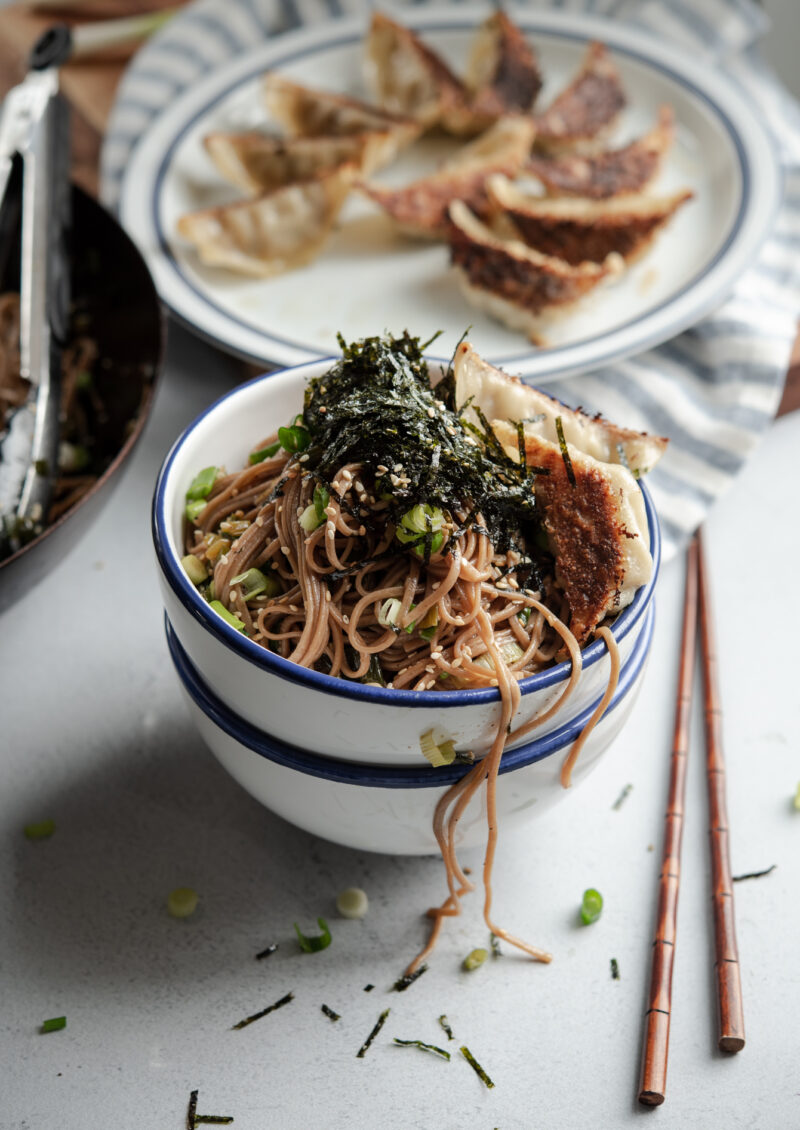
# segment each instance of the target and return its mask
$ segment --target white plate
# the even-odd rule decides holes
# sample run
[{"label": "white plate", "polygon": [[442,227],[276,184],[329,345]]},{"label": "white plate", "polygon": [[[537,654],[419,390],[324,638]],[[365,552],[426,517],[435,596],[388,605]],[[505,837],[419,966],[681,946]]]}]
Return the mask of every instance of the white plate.
[{"label": "white plate", "polygon": [[[306,84],[367,97],[360,74],[365,19],[344,19],[287,33],[217,68],[168,106],[142,138],[126,170],[121,197],[121,218],[145,255],[164,301],[181,320],[221,347],[261,363],[294,364],[333,354],[338,331],[348,339],[406,327],[424,340],[442,329],[435,353],[448,356],[468,324],[486,357],[536,381],[582,372],[652,347],[691,325],[721,302],[770,231],[779,198],[779,176],[771,142],[739,89],[717,71],[635,29],[599,18],[571,13],[513,10],[511,14],[536,46],[547,83],[538,103],[543,106],[574,72],[589,40],[600,39],[613,50],[630,100],[612,143],[621,144],[652,126],[662,102],[673,105],[678,123],[677,140],[654,191],[691,187],[696,198],[677,215],[648,254],[618,280],[591,293],[571,315],[555,322],[546,348],[535,348],[520,334],[509,331],[467,305],[452,275],[446,247],[414,242],[395,235],[389,221],[356,196],[348,200],[336,232],[314,264],[277,278],[256,281],[204,266],[175,233],[176,220],[185,212],[233,199],[237,193],[224,184],[202,148],[202,137],[211,130],[251,128],[265,121],[258,94],[258,76],[272,68]],[[399,16],[456,66],[463,64],[474,30],[487,13],[486,7],[462,6],[406,10]],[[398,184],[429,168],[448,143],[429,140],[385,175]]]}]

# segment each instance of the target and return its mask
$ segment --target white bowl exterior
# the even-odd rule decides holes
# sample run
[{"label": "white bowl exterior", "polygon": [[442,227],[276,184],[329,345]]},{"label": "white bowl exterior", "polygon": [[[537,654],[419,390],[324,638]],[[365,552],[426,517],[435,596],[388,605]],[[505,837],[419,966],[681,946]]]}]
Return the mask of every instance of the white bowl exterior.
[{"label": "white bowl exterior", "polygon": [[[167,614],[177,636],[193,665],[216,695],[246,721],[280,739],[308,751],[349,761],[391,765],[414,765],[420,761],[420,735],[433,728],[438,740],[453,739],[458,750],[487,751],[496,731],[500,701],[447,706],[375,703],[324,692],[291,680],[249,661],[217,638],[186,608],[185,599],[201,607],[202,602],[180,566],[184,497],[187,486],[200,468],[213,464],[231,469],[245,464],[252,446],[299,411],[306,381],[330,368],[329,360],[278,373],[239,388],[199,421],[177,449],[165,486],[164,499],[168,544],[163,548],[170,555],[184,590],[180,598],[161,570],[160,577]],[[563,724],[600,696],[608,680],[610,662],[607,654],[586,668],[564,708],[543,728],[542,733]],[[564,680],[523,696],[514,722],[517,726],[547,708],[563,690]],[[645,608],[619,645],[623,663],[629,655],[646,619]]]},{"label": "white bowl exterior", "polygon": [[[434,808],[447,788],[386,788],[327,780],[276,763],[259,755],[224,731],[202,711],[180,683],[197,730],[220,763],[255,799],[284,819],[310,833],[353,849],[400,855],[439,854],[432,828]],[[500,829],[517,826],[552,807],[570,792],[561,786],[559,773],[569,746],[531,764],[500,775],[497,782],[497,807]],[[588,739],[574,771],[571,789],[585,779],[622,729],[638,693],[645,670],[645,663],[618,707],[600,721]],[[486,843],[486,816],[484,790],[458,823],[457,846],[468,849]]]}]

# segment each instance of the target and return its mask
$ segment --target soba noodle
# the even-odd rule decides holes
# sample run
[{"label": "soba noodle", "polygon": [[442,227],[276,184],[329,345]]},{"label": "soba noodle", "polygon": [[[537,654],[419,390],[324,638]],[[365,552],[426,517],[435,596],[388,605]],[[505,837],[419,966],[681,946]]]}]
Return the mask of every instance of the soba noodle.
[{"label": "soba noodle", "polygon": [[[216,600],[254,642],[299,665],[340,678],[415,690],[497,687],[502,708],[490,752],[445,793],[436,806],[433,829],[445,866],[448,894],[443,903],[427,912],[433,921],[429,942],[406,970],[413,973],[432,950],[445,918],[459,913],[461,896],[472,888],[456,858],[455,839],[459,819],[480,788],[485,784],[488,833],[483,873],[485,921],[492,932],[541,962],[550,955],[508,933],[492,919],[492,873],[497,837],[496,783],[503,751],[510,737],[517,741],[562,709],[581,675],[581,650],[567,623],[570,613],[553,574],[552,558],[519,540],[514,546],[496,546],[480,512],[470,513],[471,498],[441,516],[438,541],[432,541],[431,507],[422,507],[415,546],[398,545],[398,514],[384,488],[387,475],[402,491],[406,478],[402,464],[370,466],[356,461],[345,462],[324,480],[318,475],[319,451],[283,450],[275,433],[253,448],[254,463],[231,473],[219,472],[187,524],[185,550],[199,565],[188,570],[208,600]],[[520,701],[519,682],[566,656],[572,669],[555,703],[513,732],[512,721]],[[562,783],[567,788],[578,752],[613,695],[620,666],[612,633],[599,629],[611,655],[611,677],[605,696],[563,765]],[[266,590],[248,596],[246,577],[252,569],[270,580]]]}]

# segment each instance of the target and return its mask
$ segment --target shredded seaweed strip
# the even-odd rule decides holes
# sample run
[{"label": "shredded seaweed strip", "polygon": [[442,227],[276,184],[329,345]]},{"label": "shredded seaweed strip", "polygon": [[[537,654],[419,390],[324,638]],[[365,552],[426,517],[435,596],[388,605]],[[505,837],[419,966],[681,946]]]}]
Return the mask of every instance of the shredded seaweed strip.
[{"label": "shredded seaweed strip", "polygon": [[426,1043],[420,1040],[403,1040],[395,1037],[393,1043],[400,1046],[412,1046],[435,1054],[449,1061],[451,1057],[449,1052],[434,1045]]},{"label": "shredded seaweed strip", "polygon": [[328,947],[331,943],[332,938],[330,930],[326,922],[323,918],[319,917],[317,921],[322,933],[316,936],[305,936],[301,931],[298,924],[294,922],[294,926],[302,952],[309,953],[318,952]]},{"label": "shredded seaweed strip", "polygon": [[198,1090],[193,1090],[190,1094],[186,1125],[188,1130],[195,1130],[195,1123],[198,1094]]},{"label": "shredded seaweed strip", "polygon": [[390,1013],[390,1009],[386,1008],[380,1015],[377,1021],[369,1035],[355,1056],[358,1058],[363,1058],[374,1040],[379,1033]]},{"label": "shredded seaweed strip", "polygon": [[617,959],[611,957],[610,962],[611,978],[614,980],[620,980],[620,974]]},{"label": "shredded seaweed strip", "polygon": [[257,961],[267,958],[277,951],[279,947],[278,943],[273,943],[255,955]]},{"label": "shredded seaweed strip", "polygon": [[555,423],[561,453],[569,482],[574,487],[576,484],[576,479],[564,434],[562,420],[561,416],[556,416]]},{"label": "shredded seaweed strip", "polygon": [[405,975],[397,980],[392,987],[392,991],[403,992],[420,977],[427,971],[428,967],[425,962],[413,973]]},{"label": "shredded seaweed strip", "polygon": [[325,1015],[329,1017],[331,1021],[335,1022],[341,1019],[340,1015],[333,1010],[326,1004],[323,1003],[321,1006],[321,1010]]},{"label": "shredded seaweed strip", "polygon": [[216,1125],[227,1125],[234,1122],[233,1116],[211,1115],[195,1115],[195,1126],[203,1124]]},{"label": "shredded seaweed strip", "polygon": [[258,1020],[289,1003],[295,998],[293,992],[289,992],[282,998],[273,1004],[262,1010],[242,1020],[233,1026],[232,1030],[238,1030],[243,1028]]},{"label": "shredded seaweed strip", "polygon": [[619,810],[628,796],[634,787],[630,783],[625,786],[612,806],[612,810]]},{"label": "shredded seaweed strip", "polygon": [[764,870],[733,876],[733,881],[738,882],[751,879],[755,879],[763,877],[769,874],[776,869],[777,865],[773,864],[768,868]]},{"label": "shredded seaweed strip", "polygon": [[451,1027],[445,1014],[443,1014],[437,1019],[440,1025],[446,1034],[449,1040],[453,1040],[455,1038]]},{"label": "shredded seaweed strip", "polygon": [[374,985],[370,983],[365,986],[363,990],[365,992],[370,992],[374,989]]},{"label": "shredded seaweed strip", "polygon": [[[453,382],[446,377],[432,391],[420,341],[406,333],[399,337],[373,337],[349,345],[339,337],[343,356],[328,372],[312,380],[306,390],[302,423],[311,438],[304,455],[304,469],[329,491],[333,476],[346,464],[357,463],[376,471],[374,481],[368,485],[369,492],[386,500],[389,518],[396,526],[412,506],[421,504],[439,508],[452,516],[469,506],[468,527],[479,512],[496,551],[518,550],[534,587],[538,587],[538,573],[525,548],[541,525],[532,486],[536,469],[518,463],[507,454],[487,423],[484,432],[463,417],[464,408],[456,412]],[[419,542],[393,545],[390,553],[404,553],[415,547],[426,559],[431,553],[431,531],[420,535]],[[366,525],[372,520],[372,510],[354,506],[355,515]],[[516,566],[521,588],[530,583]]]},{"label": "shredded seaweed strip", "polygon": [[462,1055],[467,1061],[487,1088],[492,1089],[495,1085],[491,1079],[466,1046],[461,1046],[460,1051]]},{"label": "shredded seaweed strip", "polygon": [[502,956],[502,951],[498,939],[494,933],[490,933],[490,940],[493,959]]}]

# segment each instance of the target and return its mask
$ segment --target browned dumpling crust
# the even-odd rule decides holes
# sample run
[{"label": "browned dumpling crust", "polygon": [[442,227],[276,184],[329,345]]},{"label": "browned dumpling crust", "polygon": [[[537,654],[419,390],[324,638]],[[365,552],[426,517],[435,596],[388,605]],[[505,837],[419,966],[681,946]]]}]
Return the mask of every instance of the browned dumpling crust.
[{"label": "browned dumpling crust", "polygon": [[505,114],[530,111],[542,85],[542,79],[535,53],[521,30],[501,9],[488,18],[479,30],[471,54],[467,75],[467,85],[471,92],[471,111],[476,118],[491,121]]},{"label": "browned dumpling crust", "polygon": [[275,72],[265,74],[262,83],[262,94],[266,108],[272,118],[282,125],[288,135],[294,137],[341,137],[368,132],[387,133],[392,135],[399,147],[409,144],[420,134],[420,125],[411,118],[393,113],[357,99],[297,83]]},{"label": "browned dumpling crust", "polygon": [[213,133],[204,137],[204,147],[222,176],[232,184],[250,194],[259,194],[333,170],[344,164],[353,163],[363,170],[370,140],[374,135],[367,133],[354,134],[341,137],[306,137],[281,139],[256,131],[240,133]]},{"label": "browned dumpling crust", "polygon": [[469,301],[514,329],[524,329],[535,342],[542,327],[540,315],[566,309],[615,270],[616,263],[570,265],[563,260],[546,255],[515,240],[503,239],[487,227],[460,201],[453,201],[449,210],[451,225],[450,233],[451,261],[458,271],[463,290]]},{"label": "browned dumpling crust", "polygon": [[487,211],[488,202],[485,187],[487,179],[495,172],[513,176],[525,160],[530,150],[535,130],[532,119],[524,117],[507,117],[500,120],[479,138],[464,147],[434,175],[421,179],[399,189],[389,189],[373,184],[364,184],[360,186],[369,197],[383,208],[406,234],[426,238],[445,238],[449,228],[448,208],[451,201],[458,199],[467,202],[472,210],[481,216]]},{"label": "browned dumpling crust", "polygon": [[626,98],[618,70],[604,45],[593,41],[589,46],[577,76],[557,97],[547,110],[537,117],[537,146],[550,150],[559,150],[595,140],[610,128],[626,104]]},{"label": "browned dumpling crust", "polygon": [[629,262],[646,249],[659,231],[693,195],[688,189],[663,197],[639,195],[621,196],[609,201],[594,201],[575,197],[562,199],[534,197],[522,193],[504,177],[492,177],[488,184],[489,212],[493,227],[502,233],[518,239],[548,255],[560,257],[572,265],[587,261],[602,263],[612,253]]},{"label": "browned dumpling crust", "polygon": [[668,106],[661,106],[657,125],[642,137],[621,148],[592,155],[566,154],[555,158],[534,153],[526,166],[526,171],[537,177],[550,195],[575,195],[595,199],[607,199],[621,194],[642,191],[658,173],[664,156],[673,144],[675,128],[673,110]]}]

